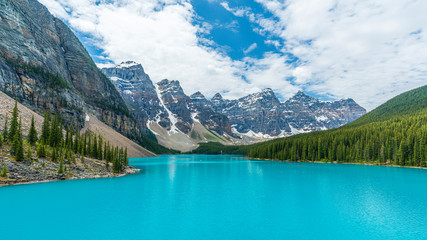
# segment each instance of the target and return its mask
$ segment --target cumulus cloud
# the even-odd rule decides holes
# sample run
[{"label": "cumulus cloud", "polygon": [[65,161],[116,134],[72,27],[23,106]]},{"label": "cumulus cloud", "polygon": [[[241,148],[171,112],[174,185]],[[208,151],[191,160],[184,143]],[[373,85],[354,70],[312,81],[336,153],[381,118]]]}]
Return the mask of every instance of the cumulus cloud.
[{"label": "cumulus cloud", "polygon": [[[311,80],[304,87],[316,93],[333,96],[336,98],[351,97],[367,108],[371,109],[400,93],[427,83],[427,39],[426,28],[427,16],[425,12],[427,1],[397,0],[382,1],[336,0],[289,0],[285,2],[274,0],[256,0],[262,4],[278,18],[281,25],[286,26],[279,36],[286,41],[286,45],[281,51],[291,53],[298,57],[304,64],[304,69],[312,74]],[[304,83],[304,79],[299,82],[298,75],[305,72],[297,68],[293,71],[298,83]]]},{"label": "cumulus cloud", "polygon": [[303,84],[307,83],[307,82],[312,76],[310,69],[306,68],[308,67],[301,66],[297,66],[293,71],[293,75],[295,78],[295,83],[299,84]]}]

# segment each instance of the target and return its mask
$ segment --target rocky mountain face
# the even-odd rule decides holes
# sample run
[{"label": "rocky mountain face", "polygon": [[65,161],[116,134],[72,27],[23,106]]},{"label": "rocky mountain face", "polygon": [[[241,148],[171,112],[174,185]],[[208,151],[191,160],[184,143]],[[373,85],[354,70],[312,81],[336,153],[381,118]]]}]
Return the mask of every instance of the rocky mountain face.
[{"label": "rocky mountain face", "polygon": [[179,81],[172,81],[165,79],[154,85],[141,65],[134,62],[125,62],[112,68],[106,68],[102,70],[112,81],[134,113],[134,115],[141,115],[142,122],[160,138],[167,138],[178,132],[190,138],[200,137],[201,132],[194,133],[197,129],[196,125],[200,125],[207,130],[215,133],[216,139],[203,139],[206,140],[223,141],[231,143],[248,143],[244,139],[250,138],[250,142],[257,141],[268,138],[287,136],[303,132],[324,130],[341,126],[363,115],[367,112],[351,99],[342,100],[334,102],[324,102],[300,92],[285,102],[280,102],[271,88],[234,100],[225,99],[217,92],[210,101],[199,91],[188,97],[181,87]]},{"label": "rocky mountain face", "polygon": [[249,95],[245,97],[235,100],[224,100],[219,93],[214,96],[211,101],[213,108],[229,117],[234,132],[256,137],[269,137],[286,136],[304,132],[316,131],[336,128],[354,120],[366,113],[366,110],[358,105],[354,100],[349,99],[332,102],[324,102],[309,96],[300,91],[296,95],[282,104],[271,89],[266,89],[261,92]]},{"label": "rocky mountain face", "polygon": [[209,101],[200,93],[191,96],[187,96],[180,85],[179,81],[172,81],[165,79],[159,82],[155,86],[148,75],[144,71],[143,67],[139,64],[130,61],[124,62],[112,68],[105,68],[101,70],[109,77],[121,94],[134,114],[140,116],[139,119],[143,125],[148,126],[150,122],[155,122],[167,131],[178,132],[189,134],[192,130],[195,121],[199,122],[208,129],[221,134],[225,132],[231,134],[231,129],[227,117],[214,111],[209,105],[204,105],[199,101]]},{"label": "rocky mountain face", "polygon": [[345,99],[333,102],[323,102],[315,98],[308,96],[300,91],[293,97],[288,100],[283,104],[284,112],[289,120],[289,125],[298,131],[315,131],[336,128],[348,123],[358,118],[366,113],[366,110],[360,106],[352,99]]},{"label": "rocky mountain face", "polygon": [[140,130],[136,123],[130,116],[128,108],[120,95],[111,82],[96,66],[88,53],[78,39],[64,23],[51,15],[47,9],[36,0],[1,0],[0,5],[0,90],[17,99],[22,103],[36,110],[49,110],[53,112],[60,112],[66,122],[78,122],[82,126],[84,122],[85,111],[92,114],[125,135],[138,135]]},{"label": "rocky mountain face", "polygon": [[211,100],[202,104],[211,106],[215,111],[223,114],[228,117],[234,133],[240,135],[244,135],[257,138],[266,138],[287,136],[299,133],[323,130],[339,127],[352,121],[365,114],[366,110],[360,106],[352,99],[346,99],[333,102],[325,102],[309,96],[300,91],[293,97],[282,103],[271,89],[264,89],[263,91],[235,100],[228,100],[223,98],[218,92]]},{"label": "rocky mountain face", "polygon": [[283,131],[290,132],[287,120],[283,112],[282,104],[271,89],[266,89],[261,92],[252,94],[236,100],[224,100],[219,93],[215,95],[211,102],[214,110],[224,114],[229,117],[234,132],[242,134],[247,133],[251,135],[255,133],[259,133],[262,135],[268,134],[266,135],[276,136],[280,135]]},{"label": "rocky mountain face", "polygon": [[158,96],[157,90],[150,78],[144,71],[143,67],[141,65],[131,61],[127,61],[115,67],[109,68],[103,68],[102,72],[108,76],[122,96],[131,112],[136,118],[141,127],[146,128],[147,121],[155,119],[162,127],[170,128],[171,124],[168,114]]}]

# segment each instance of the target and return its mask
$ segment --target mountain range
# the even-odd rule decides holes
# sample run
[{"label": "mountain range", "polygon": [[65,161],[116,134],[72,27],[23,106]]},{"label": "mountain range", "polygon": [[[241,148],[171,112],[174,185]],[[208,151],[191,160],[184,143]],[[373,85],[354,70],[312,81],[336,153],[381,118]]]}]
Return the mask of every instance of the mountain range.
[{"label": "mountain range", "polygon": [[273,90],[268,88],[256,93],[234,100],[224,99],[219,92],[210,99],[206,98],[200,91],[188,96],[180,85],[179,81],[166,79],[154,84],[141,65],[131,60],[110,68],[103,68],[102,72],[106,74],[116,87],[140,124],[155,134],[157,139],[162,145],[182,151],[188,151],[194,149],[201,142],[215,141],[227,144],[246,144],[274,138],[288,136],[300,133],[330,129],[338,127],[350,122],[365,114],[366,110],[360,106],[352,99],[345,99],[333,102],[325,102],[309,96],[300,91],[293,97],[284,102],[280,102]]}]

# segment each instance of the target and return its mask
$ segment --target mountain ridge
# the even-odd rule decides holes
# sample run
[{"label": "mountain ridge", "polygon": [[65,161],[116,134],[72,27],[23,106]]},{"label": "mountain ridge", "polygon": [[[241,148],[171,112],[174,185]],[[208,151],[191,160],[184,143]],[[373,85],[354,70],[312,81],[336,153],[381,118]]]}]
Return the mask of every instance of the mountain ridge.
[{"label": "mountain ridge", "polygon": [[[352,100],[342,100],[334,102],[322,102],[299,91],[294,97],[284,102],[280,102],[273,90],[269,88],[263,90],[235,100],[224,99],[220,93],[215,94],[210,100],[199,91],[187,96],[184,92],[179,81],[164,79],[157,83],[153,83],[141,64],[129,61],[102,70],[112,81],[126,101],[128,106],[136,106],[133,110],[134,115],[143,115],[142,124],[155,134],[158,140],[161,134],[165,138],[178,132],[190,138],[188,144],[192,143],[195,148],[200,141],[196,138],[201,133],[194,133],[193,128],[196,122],[200,124],[215,135],[214,139],[227,144],[245,144],[283,136],[287,136],[302,132],[315,131],[338,127],[366,113],[364,109]],[[151,92],[150,96],[144,95],[143,92]],[[156,114],[149,114],[149,110]],[[159,130],[159,127],[165,130]]]}]

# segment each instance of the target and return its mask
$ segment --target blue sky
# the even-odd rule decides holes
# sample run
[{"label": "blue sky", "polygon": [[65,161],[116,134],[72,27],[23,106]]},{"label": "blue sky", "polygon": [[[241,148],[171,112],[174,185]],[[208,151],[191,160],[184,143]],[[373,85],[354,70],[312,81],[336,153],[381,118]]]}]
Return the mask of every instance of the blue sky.
[{"label": "blue sky", "polygon": [[335,100],[343,98],[353,98],[369,111],[399,93],[427,84],[427,16],[424,12],[427,7],[427,0],[390,0],[386,1],[366,0],[192,0],[40,0],[53,14],[67,23],[81,40],[100,67],[118,64],[122,61],[132,60],[140,62],[155,83],[164,78],[179,80],[187,95],[199,90],[209,98],[219,91],[228,98],[236,98],[271,87],[282,100],[286,100],[300,90],[323,100]]},{"label": "blue sky", "polygon": [[[219,45],[224,48],[228,55],[234,59],[241,59],[246,56],[250,56],[258,58],[262,58],[264,52],[269,51],[279,52],[275,46],[264,44],[264,40],[268,38],[253,31],[254,28],[259,27],[252,23],[245,17],[238,17],[226,10],[219,2],[198,0],[193,2],[193,6],[198,16],[202,18],[200,21],[210,23],[214,28],[205,37],[212,40]],[[250,1],[234,1],[228,3],[230,7],[237,6],[247,6],[251,8],[255,14],[261,14],[271,16],[269,12],[264,10],[260,4]],[[246,52],[253,44],[256,44],[252,51]],[[279,41],[281,39],[275,39]]]}]

